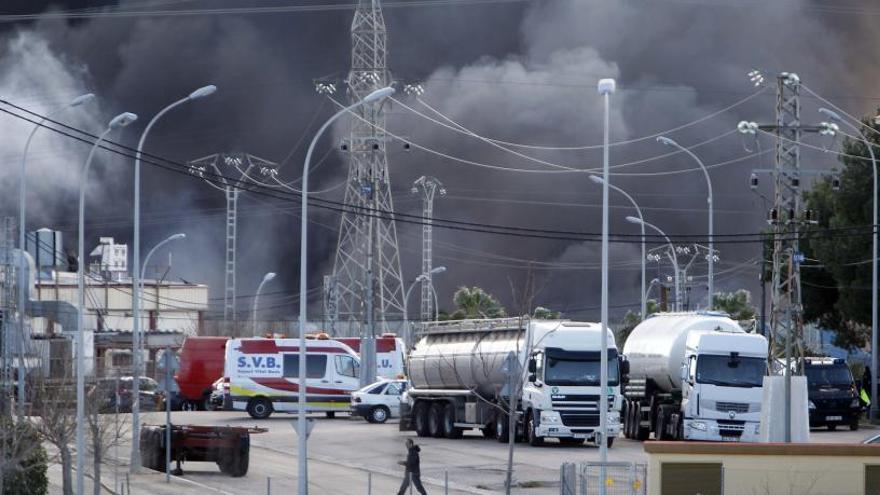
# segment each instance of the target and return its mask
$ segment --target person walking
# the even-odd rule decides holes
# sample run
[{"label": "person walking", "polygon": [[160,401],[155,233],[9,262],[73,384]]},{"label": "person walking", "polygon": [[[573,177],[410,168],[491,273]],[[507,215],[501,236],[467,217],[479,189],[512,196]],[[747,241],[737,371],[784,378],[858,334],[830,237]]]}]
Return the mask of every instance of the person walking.
[{"label": "person walking", "polygon": [[407,457],[405,461],[397,462],[405,467],[405,473],[403,481],[397,495],[405,495],[407,489],[411,481],[417,491],[422,495],[427,495],[420,479],[420,447],[414,444],[414,441],[410,438],[406,439]]}]

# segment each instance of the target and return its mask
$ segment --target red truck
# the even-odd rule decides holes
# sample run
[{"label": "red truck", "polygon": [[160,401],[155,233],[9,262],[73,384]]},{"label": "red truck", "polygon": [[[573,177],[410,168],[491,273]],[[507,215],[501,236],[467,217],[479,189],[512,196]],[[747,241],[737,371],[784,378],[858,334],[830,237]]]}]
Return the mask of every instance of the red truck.
[{"label": "red truck", "polygon": [[187,410],[211,410],[210,398],[214,382],[223,376],[224,372],[226,342],[230,339],[227,337],[187,337],[179,353],[179,369],[174,377],[180,389],[180,393],[184,401],[183,408]]}]

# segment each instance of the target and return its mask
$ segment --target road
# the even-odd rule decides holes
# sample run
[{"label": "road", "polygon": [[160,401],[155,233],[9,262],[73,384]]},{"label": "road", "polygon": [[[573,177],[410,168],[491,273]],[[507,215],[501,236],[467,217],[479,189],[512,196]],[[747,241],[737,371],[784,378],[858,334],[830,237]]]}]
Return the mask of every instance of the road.
[{"label": "road", "polygon": [[[404,439],[413,437],[422,449],[422,475],[429,493],[443,493],[444,478],[448,475],[452,494],[499,492],[503,490],[508,445],[484,438],[478,433],[468,433],[460,440],[419,438],[410,432],[399,432],[395,422],[379,425],[344,416],[331,420],[315,414],[315,427],[309,442],[310,484],[312,494],[367,494],[367,477],[371,475],[372,493],[395,493],[402,477],[402,469],[397,463],[405,458]],[[256,421],[241,412],[175,412],[172,421],[178,424],[257,426],[268,428],[268,432],[252,436],[249,474],[242,478],[231,478],[220,473],[216,465],[207,463],[188,463],[183,466],[185,473],[172,490],[158,489],[164,477],[149,473],[134,478],[133,493],[173,493],[177,495],[217,493],[257,495],[266,493],[270,483],[272,493],[295,493],[297,471],[296,436],[291,424],[296,416],[276,414],[268,420]],[[517,493],[558,494],[559,467],[564,462],[598,461],[598,449],[592,446],[563,446],[549,442],[546,446],[538,448],[522,444],[516,444],[514,458]],[[641,443],[618,438],[609,453],[610,460],[641,463],[648,462]],[[857,443],[877,431],[835,431],[813,430],[810,441],[822,443]],[[143,420],[146,425],[164,423],[164,413],[146,413]],[[112,467],[105,468],[104,483],[112,486]],[[118,449],[123,462],[127,460],[129,448],[127,443]]]}]

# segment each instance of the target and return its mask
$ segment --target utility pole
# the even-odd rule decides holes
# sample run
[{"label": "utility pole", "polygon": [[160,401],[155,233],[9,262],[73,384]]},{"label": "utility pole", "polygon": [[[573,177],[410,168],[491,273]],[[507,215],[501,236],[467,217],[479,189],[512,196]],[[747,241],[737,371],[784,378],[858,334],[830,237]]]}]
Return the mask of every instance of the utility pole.
[{"label": "utility pole", "polygon": [[190,172],[206,180],[209,185],[222,192],[226,200],[226,224],[224,306],[224,322],[237,320],[235,311],[236,297],[237,208],[238,198],[245,184],[253,180],[251,175],[271,176],[277,168],[277,164],[245,153],[222,153],[199,158],[188,163]]},{"label": "utility pole", "polygon": [[[405,287],[403,282],[386,150],[388,139],[385,130],[385,104],[383,100],[376,100],[352,110],[350,137],[342,147],[349,155],[348,179],[344,196],[345,210],[341,216],[338,242],[328,295],[333,297],[331,324],[336,325],[335,317],[347,323],[349,335],[359,333],[364,340],[374,334],[397,330],[403,320]],[[347,80],[348,95],[352,102],[360,101],[369,94],[392,83],[392,76],[387,66],[387,32],[380,0],[359,0],[355,10],[350,32],[352,46],[350,71]],[[319,83],[315,85],[319,93],[334,94],[337,84]],[[368,330],[369,322],[373,322],[378,328]],[[392,329],[389,322],[395,322]]]},{"label": "utility pole", "polygon": [[[809,126],[801,124],[800,89],[800,79],[796,73],[783,72],[776,77],[776,120],[774,124],[761,124],[743,121],[738,126],[740,133],[756,135],[758,130],[772,132],[776,137],[774,168],[769,170],[754,170],[751,180],[752,190],[757,187],[756,172],[772,173],[774,181],[773,206],[768,215],[768,222],[772,227],[771,307],[770,312],[771,334],[771,346],[783,336],[786,373],[784,385],[785,401],[785,442],[791,442],[791,374],[802,374],[802,359],[794,362],[794,358],[803,358],[803,315],[800,270],[803,255],[799,248],[799,236],[804,227],[815,222],[812,212],[803,208],[801,177],[808,175],[816,175],[826,172],[802,169],[800,162],[800,143],[804,132],[827,133],[827,125]],[[763,76],[756,72],[750,74],[759,85],[763,80]]]},{"label": "utility pole", "polygon": [[446,191],[443,185],[437,178],[430,176],[422,176],[414,182],[411,190],[413,194],[420,194],[423,202],[422,249],[422,263],[421,274],[427,274],[421,281],[421,294],[420,317],[423,322],[432,320],[434,316],[433,303],[433,290],[432,271],[433,267],[432,240],[432,225],[434,200],[436,195],[444,196]]}]

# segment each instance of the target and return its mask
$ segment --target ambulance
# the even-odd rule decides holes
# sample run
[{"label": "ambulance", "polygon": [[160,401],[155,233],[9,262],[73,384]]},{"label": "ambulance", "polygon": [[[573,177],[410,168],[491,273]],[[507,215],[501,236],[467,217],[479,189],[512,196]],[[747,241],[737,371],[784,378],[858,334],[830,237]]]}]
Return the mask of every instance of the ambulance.
[{"label": "ambulance", "polygon": [[[233,338],[226,342],[224,376],[228,393],[227,400],[233,410],[246,411],[253,419],[266,419],[274,412],[285,412],[294,413],[298,411],[299,339]],[[360,389],[359,380],[360,358],[350,346],[335,340],[306,340],[306,387],[308,412],[324,412],[329,417],[334,417],[336,412],[348,412],[351,392]]]},{"label": "ambulance", "polygon": [[[405,345],[402,339],[397,337],[393,334],[384,334],[376,339],[376,377],[393,380],[402,378],[405,374],[404,366],[405,356]],[[344,343],[350,347],[360,356],[360,338],[356,337],[337,337],[332,340]],[[323,338],[324,334],[319,334],[317,338]]]}]

